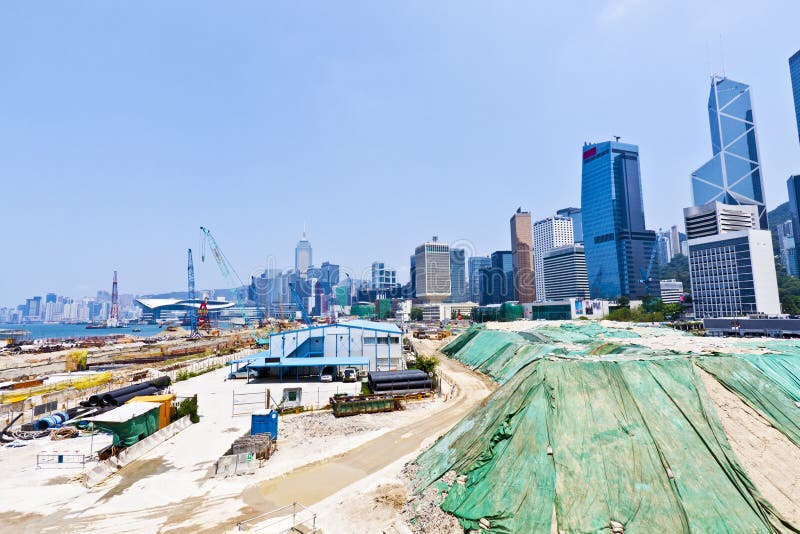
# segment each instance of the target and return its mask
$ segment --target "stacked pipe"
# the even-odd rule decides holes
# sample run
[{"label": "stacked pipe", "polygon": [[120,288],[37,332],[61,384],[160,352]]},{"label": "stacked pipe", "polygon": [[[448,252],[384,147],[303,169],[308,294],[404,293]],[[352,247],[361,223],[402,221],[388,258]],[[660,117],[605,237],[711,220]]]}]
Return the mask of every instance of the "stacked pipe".
[{"label": "stacked pipe", "polygon": [[170,385],[170,380],[169,376],[165,375],[155,379],[137,384],[117,389],[104,394],[91,395],[88,400],[80,403],[85,406],[119,406],[131,399],[138,396],[146,396],[155,394]]},{"label": "stacked pipe", "polygon": [[405,370],[403,371],[374,371],[368,373],[369,388],[375,393],[392,391],[413,392],[432,389],[432,381],[424,371],[418,370]]}]

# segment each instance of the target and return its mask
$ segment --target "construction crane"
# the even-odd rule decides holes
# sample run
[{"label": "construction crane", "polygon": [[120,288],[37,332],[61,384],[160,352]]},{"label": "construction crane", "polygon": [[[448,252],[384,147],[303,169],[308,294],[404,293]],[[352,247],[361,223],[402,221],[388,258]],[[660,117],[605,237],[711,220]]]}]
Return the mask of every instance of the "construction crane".
[{"label": "construction crane", "polygon": [[202,337],[198,329],[198,316],[197,309],[194,308],[194,300],[196,299],[195,280],[192,252],[191,247],[188,250],[188,263],[187,267],[188,283],[188,299],[192,304],[189,310],[191,331],[190,338],[195,339]]},{"label": "construction crane", "polygon": [[221,273],[231,289],[236,303],[242,315],[242,319],[246,326],[246,315],[244,305],[246,298],[244,284],[236,271],[227,259],[214,238],[209,229],[201,226],[200,229],[204,236],[203,247],[200,261],[205,262],[205,245],[207,242]]},{"label": "construction crane", "polygon": [[310,318],[302,301],[302,299],[297,292],[294,286],[294,283],[290,282],[289,287],[292,294],[294,300],[298,308],[301,313],[303,320],[306,326],[311,326],[311,322]]},{"label": "construction crane", "polygon": [[651,253],[646,271],[640,267],[640,273],[642,277],[638,282],[645,286],[645,295],[648,296],[650,295],[650,283],[652,280],[651,275],[655,260],[657,251],[657,247],[655,243],[654,244]]}]

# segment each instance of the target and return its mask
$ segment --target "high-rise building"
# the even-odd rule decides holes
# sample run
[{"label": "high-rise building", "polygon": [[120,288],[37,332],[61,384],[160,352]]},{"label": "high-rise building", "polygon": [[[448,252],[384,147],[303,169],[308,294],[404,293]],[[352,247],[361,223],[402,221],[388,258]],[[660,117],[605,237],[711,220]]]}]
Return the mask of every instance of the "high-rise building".
[{"label": "high-rise building", "polygon": [[704,165],[692,173],[693,205],[702,205],[715,201],[733,205],[758,205],[760,229],[768,229],[764,190],[759,161],[757,138],[749,85],[715,75],[711,81],[711,87],[708,105],[713,157]]},{"label": "high-rise building", "polygon": [[513,257],[511,251],[496,251],[491,254],[491,266],[488,268],[483,268],[479,270],[479,277],[480,297],[479,301],[481,305],[496,304],[514,300],[513,273]]},{"label": "high-rise building", "polygon": [[556,216],[568,217],[572,219],[573,223],[573,238],[575,243],[583,243],[583,233],[582,212],[581,208],[570,207],[561,209],[556,212]]},{"label": "high-rise building", "polygon": [[397,285],[397,274],[396,269],[388,268],[384,262],[376,262],[378,261],[372,263],[371,270],[371,288],[377,290],[389,290],[394,289]]},{"label": "high-rise building", "polygon": [[681,303],[684,291],[682,282],[672,279],[660,280],[660,298],[664,304],[677,303]]},{"label": "high-rise building", "polygon": [[758,206],[752,205],[733,206],[717,202],[711,202],[701,206],[695,206],[683,209],[688,239],[694,239],[734,231],[759,228],[759,211]]},{"label": "high-rise building", "polygon": [[529,303],[535,301],[537,288],[535,282],[531,217],[530,212],[523,212],[520,207],[510,220],[513,272],[513,285],[516,298],[522,303]]},{"label": "high-rise building", "polygon": [[480,269],[491,269],[491,259],[487,256],[473,256],[468,259],[468,270],[469,282],[468,287],[469,301],[476,302],[480,302],[481,297],[480,282]]},{"label": "high-rise building", "polygon": [[295,269],[300,275],[305,276],[308,270],[313,264],[312,248],[310,243],[307,239],[305,230],[304,229],[302,236],[295,249]]},{"label": "high-rise building", "polygon": [[451,295],[448,301],[454,303],[464,302],[467,300],[465,250],[458,248],[450,248],[450,266],[451,288]]},{"label": "high-rise building", "polygon": [[800,140],[800,51],[798,51],[789,59],[791,83],[792,87],[798,133],[798,137]]},{"label": "high-rise building", "polygon": [[792,175],[787,181],[789,203],[795,246],[796,249],[800,248],[800,175]]},{"label": "high-rise building", "polygon": [[584,244],[570,244],[565,246],[551,249],[543,254],[543,277],[548,300],[561,300],[571,298],[589,298],[589,291],[584,249]]},{"label": "high-rise building", "polygon": [[451,295],[450,261],[450,252],[449,245],[438,242],[438,238],[434,236],[432,241],[424,243],[415,249],[415,282],[416,297],[427,303],[435,303],[444,301]]},{"label": "high-rise building", "polygon": [[796,277],[800,275],[800,271],[798,264],[797,250],[794,236],[792,220],[788,220],[775,226],[778,239],[781,261],[781,263],[787,275]]},{"label": "high-rise building", "polygon": [[682,254],[681,247],[681,240],[680,233],[678,229],[677,225],[673,225],[670,229],[669,234],[670,238],[671,254],[672,257]]},{"label": "high-rise building", "polygon": [[411,254],[410,259],[410,294],[407,298],[416,298],[416,256]]},{"label": "high-rise building", "polygon": [[573,244],[573,218],[556,215],[537,221],[533,225],[533,242],[534,268],[536,284],[536,300],[541,301],[555,298],[547,294],[543,260],[546,253],[553,249]]},{"label": "high-rise building", "polygon": [[661,265],[665,265],[671,261],[672,257],[671,235],[670,232],[666,232],[658,231],[656,238],[656,254],[657,262]]},{"label": "high-rise building", "polygon": [[582,183],[581,199],[583,216],[583,233],[590,292],[592,297],[612,299],[622,296],[640,298],[657,292],[657,277],[655,268],[655,232],[646,229],[642,197],[638,146],[611,141],[583,146]]},{"label": "high-rise building", "polygon": [[696,318],[734,317],[755,313],[780,314],[780,307],[770,231],[760,229],[760,208],[756,205],[731,206],[716,201],[703,205],[684,209],[689,249],[689,265],[693,305]]}]

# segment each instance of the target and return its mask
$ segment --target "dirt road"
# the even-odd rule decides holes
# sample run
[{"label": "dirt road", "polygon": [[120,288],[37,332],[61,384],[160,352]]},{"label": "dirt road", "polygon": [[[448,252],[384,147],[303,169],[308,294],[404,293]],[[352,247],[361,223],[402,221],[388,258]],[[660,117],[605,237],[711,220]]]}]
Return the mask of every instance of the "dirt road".
[{"label": "dirt road", "polygon": [[[458,363],[442,357],[442,370],[458,386],[456,395],[448,401],[452,404],[423,421],[396,429],[362,445],[340,456],[297,469],[280,478],[247,488],[243,496],[245,502],[251,510],[267,511],[296,502],[310,506],[380,470],[402,457],[419,449],[428,438],[441,436],[479,404],[494,388],[494,384],[470,371]],[[241,517],[235,521],[240,521],[248,517]]]}]

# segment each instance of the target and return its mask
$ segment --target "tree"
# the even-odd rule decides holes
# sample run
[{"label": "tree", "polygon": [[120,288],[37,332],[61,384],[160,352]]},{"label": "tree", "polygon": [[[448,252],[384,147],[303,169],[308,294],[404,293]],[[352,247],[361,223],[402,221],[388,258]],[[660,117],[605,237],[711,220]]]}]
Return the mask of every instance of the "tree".
[{"label": "tree", "polygon": [[682,283],[685,291],[690,292],[690,280],[688,258],[682,254],[678,254],[668,263],[659,267],[659,279],[663,280],[670,279],[674,279]]},{"label": "tree", "polygon": [[683,304],[679,303],[671,303],[669,304],[664,304],[661,311],[664,315],[666,319],[673,321],[678,319],[684,312],[684,308]]},{"label": "tree", "polygon": [[416,307],[412,307],[410,313],[410,319],[413,321],[422,321],[423,319],[423,312],[422,308]]},{"label": "tree", "polygon": [[434,356],[427,356],[420,353],[413,364],[413,368],[424,371],[426,373],[430,373],[434,372],[436,368],[439,364],[439,360]]},{"label": "tree", "polygon": [[621,295],[617,300],[618,305],[621,307],[628,307],[630,304],[630,300],[629,296],[625,295]]}]

